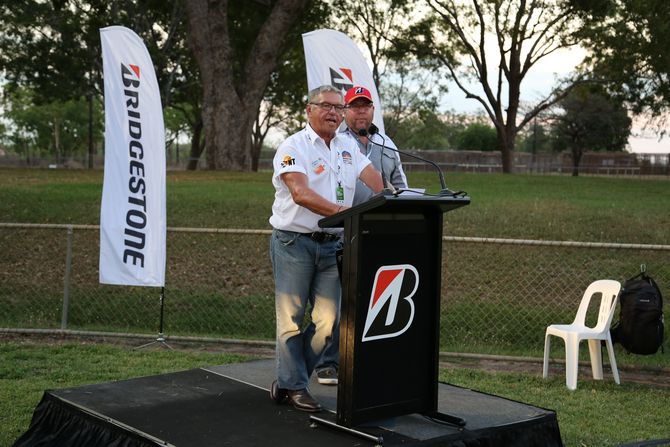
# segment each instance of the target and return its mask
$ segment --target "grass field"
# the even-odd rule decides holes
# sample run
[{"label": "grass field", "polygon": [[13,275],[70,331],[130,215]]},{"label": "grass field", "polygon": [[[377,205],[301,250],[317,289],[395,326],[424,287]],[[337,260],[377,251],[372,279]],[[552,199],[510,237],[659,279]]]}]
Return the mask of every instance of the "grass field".
[{"label": "grass field", "polygon": [[[0,422],[0,447],[8,446],[27,429],[33,411],[45,390],[64,388],[164,373],[240,361],[245,358],[213,352],[151,349],[137,351],[123,346],[66,343],[44,344],[0,339]],[[455,368],[440,370],[440,380],[453,384],[505,397],[533,405],[557,411],[562,438],[567,447],[589,447],[612,446],[642,440],[670,438],[667,422],[670,418],[670,389],[623,383],[620,387],[607,380],[602,382],[580,381],[577,391],[569,392],[565,389],[563,377],[555,376],[546,381],[535,375],[520,373],[493,373]]]},{"label": "grass field", "polygon": [[[670,181],[633,178],[546,176],[459,173],[446,176],[451,189],[467,191],[473,201],[470,206],[447,215],[445,235],[464,236],[656,244],[667,244],[670,224]],[[271,173],[232,173],[208,172],[167,172],[167,224],[172,227],[245,228],[267,229],[274,190],[270,182]],[[102,171],[24,170],[0,169],[0,222],[99,224]],[[409,184],[435,192],[439,189],[436,176],[432,173],[409,173]]]},{"label": "grass field", "polygon": [[[445,219],[445,234],[459,236],[655,244],[668,244],[670,223],[670,181],[626,178],[473,174],[446,175],[451,189],[468,191],[473,204],[448,214]],[[557,410],[564,440],[568,446],[608,446],[636,440],[669,437],[669,390],[638,385],[588,382],[573,393],[568,393],[560,376],[545,382],[536,375],[502,373],[496,374],[463,370],[443,370],[441,378],[449,382]],[[165,372],[236,360],[219,354],[178,352],[136,352],[120,347],[79,345],[51,346],[28,345],[0,340],[0,446],[9,445],[26,427],[43,390]],[[167,211],[169,227],[240,228],[267,229],[273,194],[269,173],[169,172],[167,178]],[[0,169],[0,222],[98,224],[102,183],[102,171],[81,171]],[[208,318],[209,305],[219,299],[218,283],[209,284],[202,268],[194,272],[203,290],[192,289],[179,317],[187,327]],[[16,262],[25,269],[25,286],[45,283],[47,278],[62,285],[61,273],[47,268],[39,277],[28,262]],[[72,318],[85,321],[95,302],[105,302],[104,295],[92,296],[83,290],[79,307],[74,307]],[[266,308],[273,303],[265,297],[242,296],[242,287],[231,274],[231,309],[249,298]],[[42,313],[27,316],[38,320],[57,321],[60,290],[33,289],[45,294],[53,293],[53,302]],[[410,173],[410,185],[437,191],[437,177],[431,173]],[[648,357],[623,358],[621,362],[668,365],[669,352]],[[511,320],[524,310],[516,307],[512,297],[498,317]],[[132,332],[141,311],[113,321]],[[473,330],[473,344],[499,337],[501,333]],[[8,240],[0,238],[1,252],[33,242]],[[45,245],[38,254],[44,259],[61,258],[60,252]],[[230,267],[237,253],[218,250],[219,261]],[[267,337],[267,327],[240,328],[249,338],[260,332]],[[658,265],[670,266],[668,252],[655,252]],[[482,305],[476,310],[484,316],[496,312],[495,305]],[[507,347],[507,354],[528,354],[527,348]],[[95,253],[89,253],[85,264],[95,266]],[[236,267],[248,272],[254,259]],[[503,282],[505,277],[489,276],[487,282]],[[494,271],[503,269],[491,253]],[[174,268],[188,272],[192,266],[185,263]],[[95,329],[104,330],[109,322],[101,320]],[[17,318],[25,312],[17,305],[13,310]],[[21,305],[23,297],[12,293],[11,298]],[[529,256],[516,262],[535,262],[536,257]],[[95,238],[95,234],[79,236],[78,241]],[[489,247],[496,255],[515,257]],[[208,305],[194,306],[196,296]],[[500,275],[513,275],[513,266]],[[264,247],[253,256],[265,256]],[[490,352],[484,345],[476,352]],[[123,298],[132,302],[132,293]],[[95,276],[93,267],[86,275]],[[218,336],[236,335],[216,332]],[[666,291],[670,284],[661,284]]]}]

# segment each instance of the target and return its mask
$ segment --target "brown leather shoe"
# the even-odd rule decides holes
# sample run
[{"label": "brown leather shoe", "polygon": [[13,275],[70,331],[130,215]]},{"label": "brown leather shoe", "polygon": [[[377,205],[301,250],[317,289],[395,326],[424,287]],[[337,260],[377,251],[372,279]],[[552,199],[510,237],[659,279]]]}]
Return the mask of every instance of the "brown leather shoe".
[{"label": "brown leather shoe", "polygon": [[286,400],[287,396],[287,389],[279,388],[277,380],[273,380],[270,391],[270,396],[273,401],[278,404],[282,403]]},{"label": "brown leather shoe", "polygon": [[311,412],[318,412],[322,410],[322,408],[318,401],[310,394],[307,388],[297,390],[287,390],[288,398],[289,403],[293,405],[297,409],[302,411]]}]

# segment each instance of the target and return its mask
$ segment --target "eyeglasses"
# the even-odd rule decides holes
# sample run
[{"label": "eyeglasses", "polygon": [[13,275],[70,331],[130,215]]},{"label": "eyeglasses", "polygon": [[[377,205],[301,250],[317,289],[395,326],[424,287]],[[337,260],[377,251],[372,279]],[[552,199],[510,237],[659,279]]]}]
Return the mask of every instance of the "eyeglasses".
[{"label": "eyeglasses", "polygon": [[322,103],[310,103],[308,104],[314,105],[322,109],[329,112],[335,109],[338,113],[342,113],[346,107],[342,105],[338,105],[325,102],[320,102]]},{"label": "eyeglasses", "polygon": [[357,110],[368,110],[372,108],[374,103],[370,102],[368,103],[364,103],[352,104],[348,106],[347,107],[347,108]]}]

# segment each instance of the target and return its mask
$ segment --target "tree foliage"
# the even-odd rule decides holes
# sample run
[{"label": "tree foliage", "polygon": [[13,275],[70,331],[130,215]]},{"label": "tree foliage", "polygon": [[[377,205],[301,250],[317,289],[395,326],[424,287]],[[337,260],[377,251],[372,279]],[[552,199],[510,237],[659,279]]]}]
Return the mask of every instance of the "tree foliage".
[{"label": "tree foliage", "polygon": [[[117,0],[113,1],[93,0],[75,0],[43,1],[18,0],[4,3],[0,10],[0,67],[9,82],[5,88],[10,90],[20,86],[32,89],[35,104],[64,101],[77,101],[82,97],[87,99],[89,106],[93,105],[96,97],[101,101],[103,91],[101,49],[99,29],[112,25],[125,25],[142,37],[151,55],[159,82],[163,106],[174,105],[184,111],[199,111],[198,104],[189,101],[200,100],[198,78],[188,68],[191,56],[186,46],[183,8],[180,1],[167,2],[156,0]],[[188,115],[189,122],[196,124],[198,119]],[[189,103],[192,107],[179,107],[184,103]],[[90,124],[98,124],[90,117]],[[100,129],[93,129],[96,134],[100,134]]]},{"label": "tree foliage", "polygon": [[538,119],[534,119],[532,123],[521,133],[517,145],[517,151],[524,152],[535,154],[540,153],[551,153],[554,149],[554,142],[550,125],[544,119],[538,122]]},{"label": "tree foliage", "polygon": [[406,32],[408,23],[411,19],[412,9],[407,0],[383,0],[372,2],[345,0],[335,0],[333,7],[333,22],[353,39],[363,44],[372,64],[372,75],[376,88],[381,89],[383,83],[382,81],[388,73],[392,63],[407,55],[399,55],[394,47],[394,42],[402,38]]},{"label": "tree foliage", "polygon": [[495,151],[497,144],[497,134],[494,128],[489,125],[481,123],[471,123],[463,131],[459,133],[456,142],[456,149],[461,150],[486,151]]},{"label": "tree foliage", "polygon": [[[519,105],[522,81],[539,61],[560,49],[571,47],[578,42],[572,35],[575,20],[573,7],[564,0],[543,0],[495,1],[473,0],[466,2],[451,0],[427,0],[431,13],[411,31],[413,38],[407,43],[408,49],[421,58],[436,61],[446,68],[459,89],[482,106],[497,131],[497,149],[501,151],[503,171],[508,173],[513,171],[513,154],[517,133],[539,113],[558,101],[566,94],[568,86],[559,86],[536,104],[523,116],[519,115]],[[476,88],[469,85],[472,80],[476,81]]]},{"label": "tree foliage", "polygon": [[634,113],[647,113],[657,117],[662,115],[670,109],[670,54],[667,47],[670,40],[670,3],[666,0],[599,0],[595,1],[573,0],[584,17],[584,26],[579,30],[585,46],[591,50],[591,56],[585,61],[584,69],[590,71],[598,81],[605,83],[610,91],[615,92],[628,103]]},{"label": "tree foliage", "polygon": [[425,110],[408,117],[405,117],[402,121],[395,122],[393,117],[387,117],[386,122],[387,128],[394,129],[393,139],[396,146],[402,149],[408,149],[441,150],[453,147],[453,130],[448,124],[441,120],[434,111]]},{"label": "tree foliage", "polygon": [[[363,2],[352,0],[335,0],[332,11],[333,24],[363,47],[370,61],[372,76],[382,102],[386,133],[393,138],[399,135],[402,140],[407,136],[407,131],[413,133],[411,126],[422,123],[432,115],[438,113],[439,98],[446,90],[444,74],[440,72],[439,67],[427,60],[421,60],[406,51],[402,43],[411,38],[410,33],[412,29],[410,25],[417,22],[416,2],[412,0],[382,0],[375,2]],[[406,122],[409,126],[401,131],[398,127]]]},{"label": "tree foliage", "polygon": [[[56,164],[69,163],[71,158],[77,158],[86,153],[88,141],[87,108],[85,100],[81,98],[43,103],[36,103],[34,91],[24,87],[18,87],[6,93],[3,98],[2,104],[7,118],[11,119],[12,125],[7,131],[6,138],[15,152],[27,159],[38,156],[43,157],[52,157]],[[100,105],[96,101],[93,118],[98,124],[103,120]],[[102,135],[101,126],[95,126],[98,131],[95,139],[100,139]]]},{"label": "tree foliage", "polygon": [[576,88],[558,104],[562,111],[554,116],[554,131],[556,140],[556,148],[560,150],[567,149],[571,151],[573,163],[573,176],[577,176],[579,172],[579,165],[585,151],[619,151],[624,149],[630,134],[631,120],[621,102],[608,95],[601,86],[581,86]]}]

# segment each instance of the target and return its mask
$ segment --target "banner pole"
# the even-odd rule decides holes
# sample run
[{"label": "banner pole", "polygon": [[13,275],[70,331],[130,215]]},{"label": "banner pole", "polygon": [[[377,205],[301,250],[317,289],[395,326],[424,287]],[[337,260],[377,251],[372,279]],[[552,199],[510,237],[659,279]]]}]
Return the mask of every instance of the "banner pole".
[{"label": "banner pole", "polygon": [[163,286],[160,291],[159,299],[160,307],[159,328],[159,332],[157,338],[153,341],[139,346],[134,349],[141,349],[152,345],[157,343],[169,349],[174,349],[165,341],[164,330],[164,313],[165,291],[165,287]]},{"label": "banner pole", "polygon": [[164,287],[161,287],[160,295],[159,297],[160,307],[159,330],[158,341],[164,341],[164,299],[165,295],[164,291]]}]

